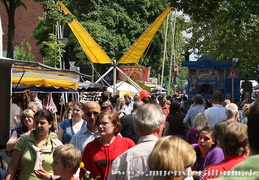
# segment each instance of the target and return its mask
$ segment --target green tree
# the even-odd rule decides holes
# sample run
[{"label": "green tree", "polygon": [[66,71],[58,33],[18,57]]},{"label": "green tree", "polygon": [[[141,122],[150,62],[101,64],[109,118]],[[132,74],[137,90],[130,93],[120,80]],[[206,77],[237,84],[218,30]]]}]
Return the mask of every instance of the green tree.
[{"label": "green tree", "polygon": [[51,33],[50,32],[49,37],[50,41],[43,41],[43,43],[45,46],[45,55],[44,57],[45,61],[44,63],[49,66],[56,67],[58,67],[59,66],[63,51],[64,52],[66,52],[62,49],[64,46],[64,44],[59,44],[57,41],[57,36]]},{"label": "green tree", "polygon": [[28,43],[30,42],[24,41],[23,40],[19,46],[15,46],[14,48],[15,52],[15,59],[19,60],[30,61],[34,61],[35,57],[32,53],[31,50],[31,45]]},{"label": "green tree", "polygon": [[[144,31],[155,19],[165,9],[166,5],[158,0],[152,1],[147,0],[143,1],[132,0],[132,1],[94,1],[86,0],[71,1],[65,0],[67,1],[62,1],[65,5],[104,50],[112,59],[118,60]],[[76,61],[76,65],[87,64],[88,62],[87,58],[73,34],[67,26],[65,34],[65,37],[68,37],[70,41],[65,56]],[[46,15],[45,22],[39,22],[39,23],[35,30],[35,34],[40,34],[43,38],[42,32],[47,29],[49,29],[46,25],[49,27],[57,21],[47,22],[48,16],[53,16],[51,10]],[[162,52],[157,48],[152,51],[157,54]],[[45,9],[51,3],[45,3]],[[158,38],[157,41],[161,43],[162,40]],[[33,36],[39,39],[39,37]],[[152,59],[155,56],[151,56]]]},{"label": "green tree", "polygon": [[[60,25],[66,24],[69,20],[70,22],[73,17],[74,16],[64,16],[59,6],[56,2],[57,1],[49,0],[42,0],[43,7],[45,16],[44,17],[40,17],[38,22],[34,29],[34,33],[33,36],[37,41],[36,45],[39,45],[43,43],[43,41],[47,42],[48,41],[52,41],[50,38],[49,34],[51,33],[56,34],[56,30],[59,22]],[[45,46],[41,49],[40,53],[43,58],[45,55]]]},{"label": "green tree", "polygon": [[191,20],[191,26],[188,31],[193,34],[189,41],[189,46],[197,50],[195,53],[199,55],[211,55],[219,61],[226,61],[227,57],[238,58],[239,60],[235,67],[241,69],[243,74],[249,73],[252,78],[255,70],[255,64],[259,56],[259,52],[257,48],[259,32],[259,18],[258,1],[253,0],[249,1],[243,0],[235,1],[237,0],[223,0],[213,1],[203,0],[199,1],[191,0],[174,1],[174,6],[180,9],[185,13],[189,15]]},{"label": "green tree", "polygon": [[[100,0],[96,1],[90,0],[85,1],[81,0],[74,1],[68,0],[64,0],[63,3],[90,34],[111,58],[118,60],[140,36],[149,26],[165,9],[169,4],[158,0],[153,1],[149,0],[142,1],[138,0],[125,1],[113,0]],[[161,67],[164,48],[164,26],[162,26],[156,35],[137,65],[152,67],[151,73],[151,77],[156,77],[160,74],[162,69]],[[74,60],[77,66],[90,63],[74,35],[65,23],[65,31],[64,36],[69,38],[69,42],[64,57],[67,61]],[[45,18],[41,18],[35,29],[34,37],[39,40],[38,43],[41,43],[42,41],[47,39],[46,34],[50,32],[54,32],[54,28],[57,21],[66,22],[54,17],[58,8],[56,6],[53,11],[47,11]],[[184,46],[184,40],[182,34],[182,32],[187,26],[183,16],[177,16],[176,32],[175,51],[175,62],[179,67],[183,58],[180,54]],[[171,54],[171,44],[172,34],[171,25],[172,21],[170,18],[168,37],[168,48],[165,65],[165,76],[169,76],[169,61]],[[95,64],[95,66],[102,75],[110,65],[103,65]],[[51,9],[54,7],[53,3],[48,3],[45,0],[44,9]],[[186,74],[186,70],[182,70],[178,72]],[[169,77],[165,77],[165,81],[168,81]],[[124,66],[126,64],[120,64]]]},{"label": "green tree", "polygon": [[20,0],[0,0],[4,5],[8,16],[8,34],[7,51],[7,57],[9,58],[13,58],[14,54],[14,44],[15,26],[15,12],[18,7],[23,6],[25,9],[26,7],[26,5]]}]

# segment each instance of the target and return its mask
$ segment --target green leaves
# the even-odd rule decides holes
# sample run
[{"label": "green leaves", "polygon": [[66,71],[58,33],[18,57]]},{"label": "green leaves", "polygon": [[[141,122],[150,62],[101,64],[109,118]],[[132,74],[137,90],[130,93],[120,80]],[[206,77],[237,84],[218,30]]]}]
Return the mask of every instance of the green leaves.
[{"label": "green leaves", "polygon": [[[140,36],[154,21],[165,9],[168,5],[165,1],[155,0],[79,0],[75,1],[71,0],[63,0],[62,2],[90,34],[106,53],[113,59],[118,60]],[[161,68],[163,53],[164,39],[162,34],[164,33],[164,26],[158,32],[143,56],[139,62],[139,65],[143,66],[152,67],[151,73],[151,77],[157,77],[161,72]],[[59,14],[54,5],[49,0],[45,0],[44,7],[48,13],[46,15],[45,19],[41,19],[41,20],[36,27],[34,35],[39,41],[37,42],[49,41],[47,36],[50,32],[54,32],[54,28],[57,21],[65,22],[65,20],[59,18],[63,13]],[[75,61],[76,65],[89,64],[87,57],[83,51],[69,27],[65,25],[64,37],[69,37],[69,43],[66,49],[65,59]],[[183,16],[177,16],[175,48],[175,64],[179,66],[184,57],[179,55],[184,46],[184,40],[182,34],[183,29],[187,27],[187,25],[184,21]],[[169,62],[171,55],[172,25],[172,21],[169,21],[169,27],[167,49],[167,55],[165,65],[165,76],[168,76],[169,72]],[[102,75],[110,65],[104,65],[94,64]],[[163,79],[169,79],[168,77]]]},{"label": "green leaves", "polygon": [[258,1],[252,0],[253,1],[239,0],[223,0],[213,1],[203,0],[199,1],[199,7],[194,0],[182,0],[176,2],[174,5],[189,15],[191,19],[192,27],[190,30],[193,36],[189,40],[190,47],[196,48],[199,51],[195,52],[199,55],[205,55],[207,54],[212,56],[219,61],[226,61],[228,57],[234,57],[240,59],[236,66],[243,71],[242,73],[249,73],[251,78],[254,74],[254,66],[259,56],[259,52],[257,49],[258,45],[259,27],[259,20]]},{"label": "green leaves", "polygon": [[64,44],[59,44],[55,35],[51,33],[50,35],[49,33],[49,41],[44,41],[43,43],[45,46],[45,53],[44,57],[45,61],[44,63],[49,66],[56,67],[58,67],[59,64],[62,56],[62,53],[65,52],[62,48],[64,47]]},{"label": "green leaves", "polygon": [[15,51],[15,59],[19,60],[28,61],[34,61],[35,58],[31,51],[31,45],[28,43],[30,42],[24,41],[23,40],[19,46],[16,46],[14,47]]}]

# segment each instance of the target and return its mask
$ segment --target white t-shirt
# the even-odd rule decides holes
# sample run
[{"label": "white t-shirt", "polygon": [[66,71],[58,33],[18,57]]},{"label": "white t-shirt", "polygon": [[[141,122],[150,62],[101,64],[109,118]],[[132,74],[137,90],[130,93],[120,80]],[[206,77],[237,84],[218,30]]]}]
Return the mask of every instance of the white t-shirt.
[{"label": "white t-shirt", "polygon": [[14,121],[14,116],[17,115],[18,115],[18,121],[20,121],[20,116],[19,118],[21,111],[20,107],[16,104],[13,104],[12,102],[11,106],[11,110],[10,123],[10,130],[14,128],[15,128],[16,124]]}]

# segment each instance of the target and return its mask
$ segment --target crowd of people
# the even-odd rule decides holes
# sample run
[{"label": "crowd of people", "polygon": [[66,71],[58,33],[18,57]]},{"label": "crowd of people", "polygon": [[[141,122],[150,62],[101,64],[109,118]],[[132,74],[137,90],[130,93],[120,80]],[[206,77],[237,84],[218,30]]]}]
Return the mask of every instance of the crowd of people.
[{"label": "crowd of people", "polygon": [[[27,180],[38,179],[57,179],[66,180],[89,179],[141,179],[149,180],[154,179],[210,179],[217,178],[224,179],[228,177],[233,179],[258,178],[259,174],[255,174],[259,168],[254,164],[258,158],[259,149],[257,135],[259,124],[258,118],[259,99],[253,102],[245,99],[244,103],[237,104],[230,99],[231,95],[223,98],[222,92],[218,91],[213,92],[213,97],[205,101],[203,96],[198,94],[189,100],[186,95],[182,96],[174,95],[170,96],[149,94],[145,89],[139,94],[131,98],[127,93],[122,97],[117,96],[111,97],[109,92],[103,91],[100,102],[93,101],[85,102],[68,102],[64,113],[57,122],[56,116],[42,104],[36,93],[32,93],[30,101],[24,111],[21,106],[25,101],[19,97],[12,102],[14,102],[10,124],[12,128],[11,137],[6,145],[6,152],[11,159],[6,172],[2,171],[6,180],[13,179]],[[227,174],[235,170],[245,176]],[[242,105],[243,111],[241,115],[239,111]],[[246,176],[245,172],[253,174]]]}]

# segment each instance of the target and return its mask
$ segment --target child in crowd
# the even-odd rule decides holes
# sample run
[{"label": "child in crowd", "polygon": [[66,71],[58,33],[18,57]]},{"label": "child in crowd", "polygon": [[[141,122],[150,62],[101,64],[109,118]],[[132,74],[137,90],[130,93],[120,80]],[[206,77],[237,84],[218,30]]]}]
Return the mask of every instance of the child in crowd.
[{"label": "child in crowd", "polygon": [[[49,174],[45,173],[44,174],[44,176],[37,176],[39,178],[45,180],[78,180],[78,178],[76,178],[73,176],[77,171],[79,167],[81,160],[81,151],[71,144],[66,144],[56,148],[53,154],[53,162],[51,165],[53,169],[54,176],[60,176],[60,177],[56,179],[56,178],[50,176]],[[43,175],[43,173],[41,172],[41,175]],[[40,170],[40,171],[44,171],[45,170]],[[34,173],[37,174],[37,171]]]}]

